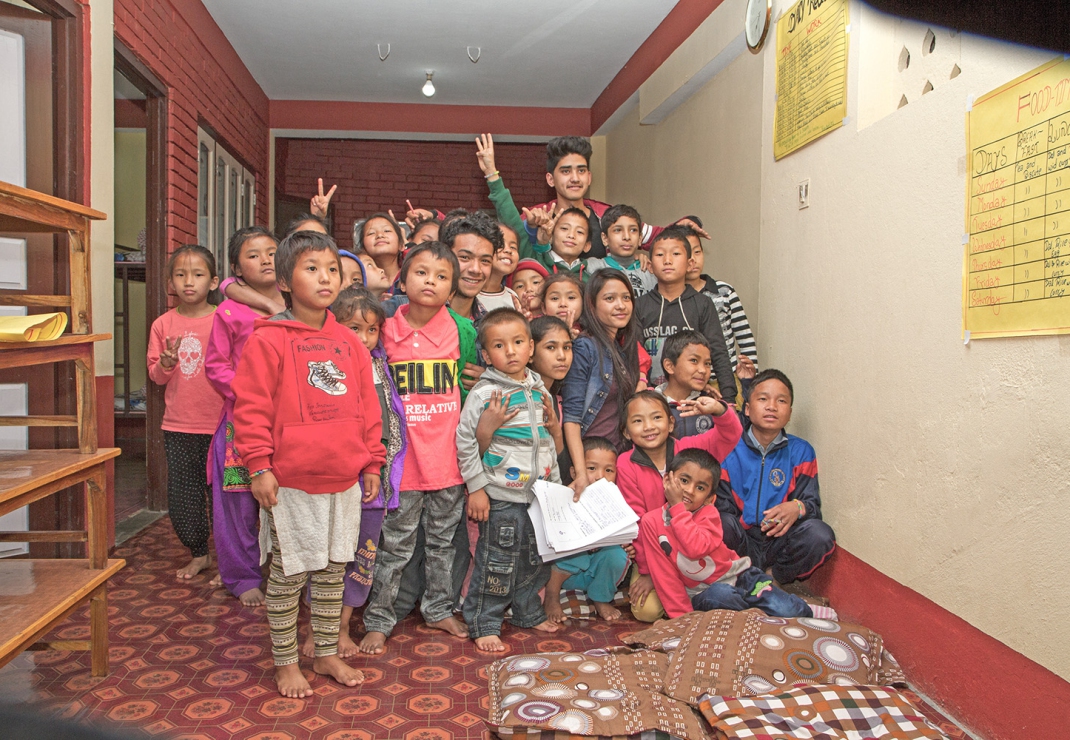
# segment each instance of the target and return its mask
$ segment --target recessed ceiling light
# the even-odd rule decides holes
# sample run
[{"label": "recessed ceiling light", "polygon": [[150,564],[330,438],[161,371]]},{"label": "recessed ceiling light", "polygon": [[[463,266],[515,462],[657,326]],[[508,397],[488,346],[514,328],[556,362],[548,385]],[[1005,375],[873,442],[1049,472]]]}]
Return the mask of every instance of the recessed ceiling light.
[{"label": "recessed ceiling light", "polygon": [[433,72],[427,72],[426,76],[426,80],[422,88],[423,95],[430,98],[435,95],[436,89],[432,81]]}]

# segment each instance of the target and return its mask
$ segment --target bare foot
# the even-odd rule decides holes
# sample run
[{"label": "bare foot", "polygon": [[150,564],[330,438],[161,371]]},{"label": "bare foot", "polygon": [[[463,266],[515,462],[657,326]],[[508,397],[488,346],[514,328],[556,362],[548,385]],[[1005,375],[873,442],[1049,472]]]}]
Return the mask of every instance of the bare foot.
[{"label": "bare foot", "polygon": [[371,631],[366,634],[358,646],[358,650],[362,653],[370,655],[380,655],[386,652],[385,644],[386,640],[385,633],[375,631]]},{"label": "bare foot", "polygon": [[531,627],[533,629],[549,633],[554,633],[562,629],[561,625],[548,620]]},{"label": "bare foot", "polygon": [[315,658],[315,648],[314,639],[310,628],[309,633],[301,646],[300,652],[303,657],[310,658]]},{"label": "bare foot", "polygon": [[214,577],[210,580],[208,585],[212,588],[219,588],[223,586],[221,575],[217,573]]},{"label": "bare foot", "polygon": [[313,690],[301,671],[297,662],[283,666],[276,666],[275,678],[279,692],[283,696],[289,698],[302,699],[313,695]]},{"label": "bare foot", "polygon": [[353,687],[364,681],[364,676],[361,671],[348,665],[337,655],[316,657],[313,663],[313,670],[319,675],[329,675],[342,685]]},{"label": "bare foot", "polygon": [[555,623],[562,623],[566,622],[568,618],[564,613],[562,609],[559,596],[554,599],[548,589],[544,599],[544,609],[546,613],[548,621]]},{"label": "bare foot", "polygon": [[444,631],[451,635],[464,638],[468,638],[468,628],[452,615],[444,619],[431,623],[427,623],[428,627]]},{"label": "bare foot", "polygon": [[592,602],[596,611],[601,618],[607,621],[614,621],[619,619],[622,617],[622,613],[612,603]]},{"label": "bare foot", "polygon": [[199,557],[195,557],[184,567],[177,571],[177,577],[182,580],[187,580],[191,579],[211,564],[211,559],[209,555]]},{"label": "bare foot", "polygon": [[339,635],[338,646],[338,655],[342,658],[349,658],[357,656],[360,652],[358,646],[351,637],[347,629],[343,628]]},{"label": "bare foot", "polygon": [[501,641],[499,635],[489,635],[483,637],[475,638],[474,642],[477,649],[484,652],[503,652],[507,650],[507,646]]},{"label": "bare foot", "polygon": [[253,607],[265,605],[264,593],[258,588],[254,588],[246,591],[239,595],[239,600],[244,606]]}]

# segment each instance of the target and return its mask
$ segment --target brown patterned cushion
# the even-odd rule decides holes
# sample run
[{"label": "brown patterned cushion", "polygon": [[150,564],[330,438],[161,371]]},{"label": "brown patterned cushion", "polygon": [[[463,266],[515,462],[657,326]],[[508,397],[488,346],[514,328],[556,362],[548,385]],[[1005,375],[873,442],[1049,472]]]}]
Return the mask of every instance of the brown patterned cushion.
[{"label": "brown patterned cushion", "polygon": [[644,648],[669,653],[676,649],[684,636],[688,634],[697,620],[701,619],[704,613],[695,611],[674,619],[657,620],[651,627],[641,631],[622,636],[622,641],[626,644],[635,648]]},{"label": "brown patterned cushion", "polygon": [[[661,636],[669,635],[684,627],[679,644],[672,652],[663,690],[670,697],[695,705],[702,695],[747,696],[773,693],[803,685],[882,685],[904,681],[896,663],[890,659],[884,668],[882,637],[857,624],[810,618],[790,619],[771,617],[756,609],[741,612],[718,610],[687,614],[682,625],[661,627]],[[660,641],[662,648],[672,644],[672,637]]]},{"label": "brown patterned cushion", "polygon": [[703,719],[696,709],[659,693],[669,659],[663,653],[616,648],[612,650],[592,650],[585,653],[555,653],[515,656],[496,661],[488,668],[490,709],[487,725],[502,737],[521,737],[556,731],[562,737],[573,735],[599,737],[633,736],[643,733],[662,733],[683,740],[707,740],[711,737]]},{"label": "brown patterned cushion", "polygon": [[898,691],[876,687],[808,686],[776,694],[753,698],[743,697],[704,696],[699,705],[702,713],[724,740],[740,740],[776,738],[794,738],[810,740],[860,740],[872,738],[895,738],[899,740],[947,740],[946,736],[935,727]]}]

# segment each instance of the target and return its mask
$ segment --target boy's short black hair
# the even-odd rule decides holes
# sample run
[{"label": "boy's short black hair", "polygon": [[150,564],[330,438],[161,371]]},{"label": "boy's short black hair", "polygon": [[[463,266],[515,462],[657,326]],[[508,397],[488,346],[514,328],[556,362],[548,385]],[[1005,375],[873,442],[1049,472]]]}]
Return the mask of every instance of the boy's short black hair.
[{"label": "boy's short black hair", "polygon": [[686,237],[695,237],[701,241],[701,237],[695,229],[695,228],[688,224],[676,224],[674,228],[678,228]]},{"label": "boy's short black hair", "polygon": [[449,262],[452,272],[451,293],[456,293],[458,289],[460,268],[456,256],[450,248],[440,241],[429,241],[417,245],[409,249],[405,254],[401,266],[399,276],[399,283],[407,283],[407,277],[412,261],[415,257],[425,253],[430,253],[433,258]]},{"label": "boy's short black hair", "polygon": [[665,228],[651,241],[649,249],[652,252],[656,244],[662,241],[669,240],[673,240],[680,241],[685,248],[687,257],[690,258],[692,254],[691,245],[687,238],[688,234],[684,231],[684,227],[678,225],[674,225]]},{"label": "boy's short black hair", "polygon": [[452,248],[455,240],[458,236],[466,234],[473,234],[485,239],[491,243],[494,254],[504,247],[504,239],[497,221],[483,212],[466,213],[466,214],[452,220],[447,220],[440,228],[440,241]]},{"label": "boy's short black hair", "polygon": [[410,238],[415,239],[416,235],[426,226],[433,225],[440,228],[443,222],[434,217],[426,218],[419,221],[413,226],[410,234]]},{"label": "boy's short black hair", "polygon": [[239,266],[241,250],[245,242],[251,239],[263,236],[269,238],[278,245],[278,240],[274,233],[265,227],[258,225],[254,225],[237,230],[231,236],[228,243],[228,259],[233,273],[241,268]]},{"label": "boy's short black hair", "polygon": [[531,336],[531,331],[527,320],[522,313],[512,308],[506,307],[501,307],[488,312],[479,323],[477,334],[478,345],[484,348],[487,344],[487,333],[490,328],[512,322],[517,322],[522,324],[529,337]]},{"label": "boy's short black hair", "polygon": [[611,453],[615,456],[618,454],[616,448],[611,441],[604,437],[598,436],[587,436],[582,439],[583,450],[585,454],[592,451],[599,450],[605,451]]},{"label": "boy's short black hair", "polygon": [[546,150],[547,158],[547,172],[552,173],[563,158],[569,155],[575,154],[582,156],[589,168],[592,154],[592,147],[588,139],[575,136],[565,136],[551,139],[547,144]]},{"label": "boy's short black hair", "polygon": [[611,207],[605,211],[600,221],[600,227],[603,232],[607,232],[612,225],[622,217],[626,217],[634,219],[641,229],[643,223],[640,214],[634,207],[623,204],[619,204]]},{"label": "boy's short black hair", "polygon": [[678,451],[667,465],[666,472],[676,472],[687,463],[692,463],[704,470],[710,472],[713,478],[713,489],[715,490],[721,475],[721,467],[717,460],[708,451],[698,448],[690,448]]},{"label": "boy's short black hair", "polygon": [[709,343],[703,334],[695,330],[683,330],[667,338],[662,350],[663,371],[666,359],[675,365],[685,348],[690,345],[697,345],[702,346],[712,353]]},{"label": "boy's short black hair", "polygon": [[313,222],[317,223],[323,227],[326,232],[330,233],[326,223],[322,218],[310,213],[300,213],[288,222],[286,227],[285,234],[288,235],[295,232],[299,226],[307,222]]},{"label": "boy's short black hair", "polygon": [[792,383],[782,371],[772,368],[768,368],[756,374],[756,376],[751,380],[750,389],[747,400],[753,395],[754,391],[760,384],[769,380],[778,380],[787,387],[791,404],[793,404],[794,394]]},{"label": "boy's short black hair", "polygon": [[378,324],[382,324],[386,320],[385,311],[381,303],[365,286],[350,286],[340,292],[331,308],[338,322],[344,322],[349,320],[358,313],[363,314],[370,313],[374,315]]},{"label": "boy's short black hair", "polygon": [[[333,238],[329,235],[313,231],[300,231],[287,235],[278,245],[274,262],[277,282],[285,282],[288,287],[291,283],[297,262],[301,255],[310,251],[330,251],[338,262],[340,275],[340,257],[338,248]],[[292,308],[291,294],[290,290],[282,290],[283,296],[287,307]]]}]

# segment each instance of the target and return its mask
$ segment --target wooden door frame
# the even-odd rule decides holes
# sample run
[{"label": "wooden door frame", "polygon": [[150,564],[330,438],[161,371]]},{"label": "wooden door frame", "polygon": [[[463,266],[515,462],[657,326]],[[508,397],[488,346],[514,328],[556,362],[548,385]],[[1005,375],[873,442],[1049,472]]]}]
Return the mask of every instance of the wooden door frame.
[{"label": "wooden door frame", "polygon": [[[146,139],[147,143],[146,162],[146,331],[157,318],[169,309],[165,285],[165,267],[167,259],[167,156],[168,138],[167,115],[167,86],[119,40],[114,38],[115,69],[146,95]],[[161,425],[164,411],[164,387],[150,381],[147,385],[146,413],[147,508],[156,511],[167,510],[167,472]]]}]

